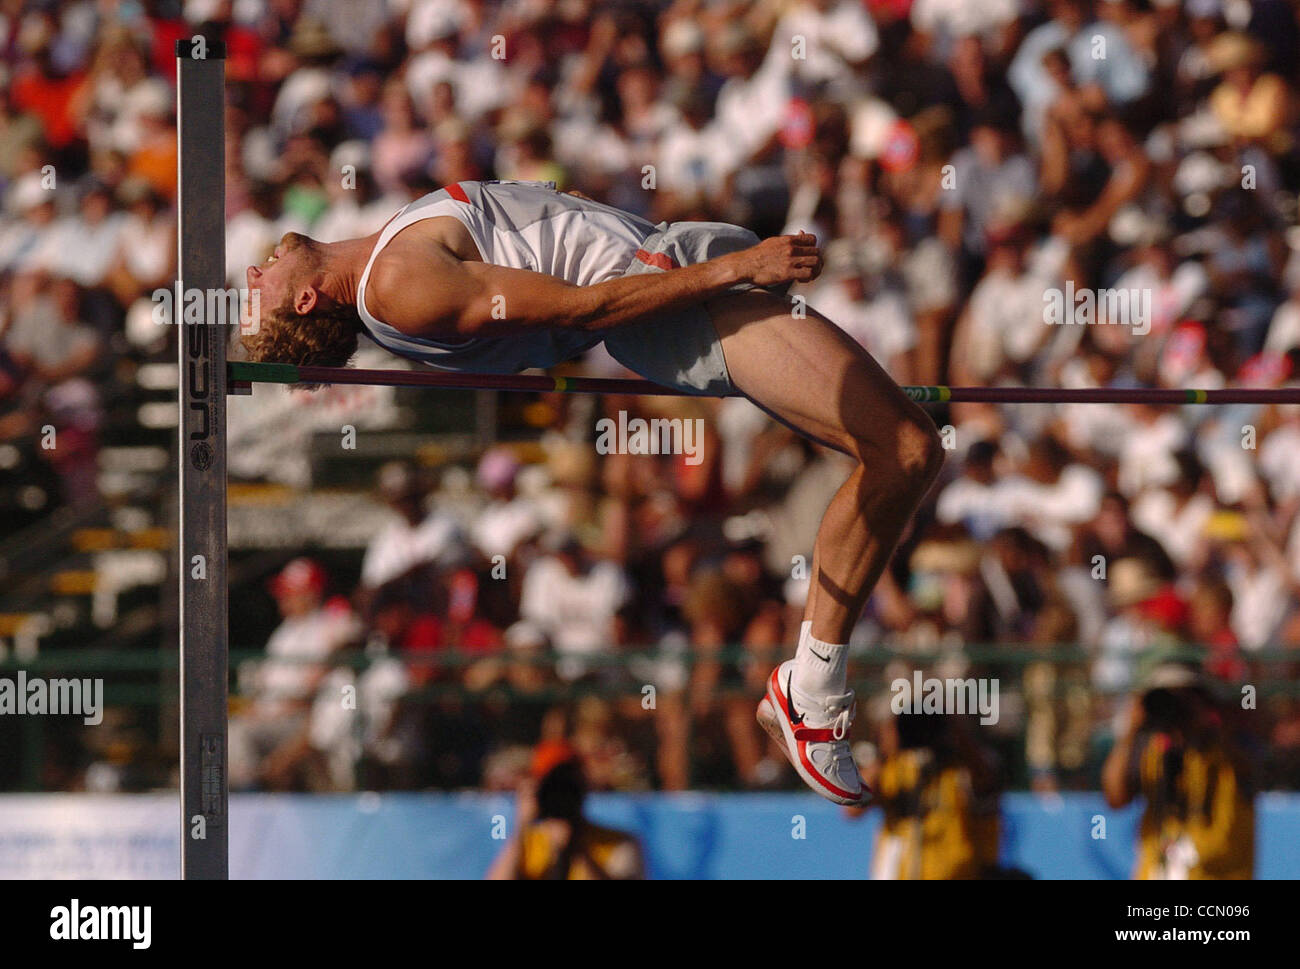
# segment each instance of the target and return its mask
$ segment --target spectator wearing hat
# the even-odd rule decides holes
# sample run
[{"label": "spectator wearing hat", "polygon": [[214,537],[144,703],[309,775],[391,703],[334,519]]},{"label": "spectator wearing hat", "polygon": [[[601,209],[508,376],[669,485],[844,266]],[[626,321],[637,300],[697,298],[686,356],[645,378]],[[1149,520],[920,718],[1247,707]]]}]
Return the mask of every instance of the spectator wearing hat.
[{"label": "spectator wearing hat", "polygon": [[1215,118],[1230,136],[1240,142],[1258,144],[1272,154],[1279,154],[1290,147],[1291,139],[1284,129],[1290,117],[1292,95],[1283,77],[1264,71],[1265,51],[1259,42],[1242,33],[1228,32],[1219,36],[1210,47],[1207,58],[1211,69],[1222,76],[1222,81],[1210,95],[1209,106]]},{"label": "spectator wearing hat", "polygon": [[1104,695],[1112,695],[1131,686],[1139,654],[1147,650],[1181,641],[1187,607],[1170,583],[1162,581],[1154,566],[1144,558],[1123,558],[1107,564],[1106,578],[1109,608],[1115,614],[1102,629],[1099,654],[1093,665],[1093,684]]},{"label": "spectator wearing hat", "polygon": [[515,484],[522,466],[511,450],[505,447],[493,447],[484,453],[476,468],[476,481],[487,497],[487,503],[477,512],[471,538],[478,551],[489,560],[501,555],[510,560],[521,545],[536,538],[543,530],[544,518],[534,499],[518,494]]},{"label": "spectator wearing hat", "polygon": [[1057,285],[1062,262],[1055,252],[1030,252],[1032,235],[1013,213],[988,211],[990,220],[983,253],[982,272],[953,329],[949,349],[951,371],[954,382],[979,385],[999,382],[1005,374],[1015,374],[1047,346],[1053,329],[1043,324],[1043,292]]},{"label": "spectator wearing hat", "polygon": [[47,183],[40,172],[33,171],[20,176],[9,186],[5,196],[6,224],[0,226],[0,271],[19,273],[48,271],[56,222],[55,191]]},{"label": "spectator wearing hat", "polygon": [[323,21],[313,16],[307,15],[298,18],[294,25],[287,47],[295,67],[279,86],[271,112],[271,124],[278,143],[282,144],[294,132],[303,130],[312,105],[332,94],[336,78],[331,68],[343,51]]},{"label": "spectator wearing hat", "polygon": [[[776,24],[768,48],[768,62],[764,67],[788,73],[796,93],[826,89],[838,100],[845,100],[861,91],[861,76],[880,45],[878,31],[866,5],[849,0],[802,0],[789,5]],[[796,38],[801,42],[801,58],[793,56]]]},{"label": "spectator wearing hat", "polygon": [[760,235],[779,230],[779,223],[773,230],[763,230],[763,219],[780,221],[787,190],[782,172],[773,162],[779,142],[778,137],[785,121],[790,94],[788,75],[764,60],[762,47],[751,31],[741,23],[732,21],[720,30],[713,50],[719,70],[726,79],[718,94],[714,119],[718,144],[727,146],[722,163],[737,222],[752,226]]},{"label": "spectator wearing hat", "polygon": [[231,717],[229,727],[229,775],[231,789],[250,789],[270,783],[282,786],[304,780],[300,777],[289,778],[285,763],[297,763],[308,738],[312,702],[330,671],[330,656],[356,638],[360,630],[344,600],[325,601],[327,578],[324,568],[312,559],[300,558],[289,562],[268,584],[283,619],[266,644],[267,659],[239,671],[242,710]]}]

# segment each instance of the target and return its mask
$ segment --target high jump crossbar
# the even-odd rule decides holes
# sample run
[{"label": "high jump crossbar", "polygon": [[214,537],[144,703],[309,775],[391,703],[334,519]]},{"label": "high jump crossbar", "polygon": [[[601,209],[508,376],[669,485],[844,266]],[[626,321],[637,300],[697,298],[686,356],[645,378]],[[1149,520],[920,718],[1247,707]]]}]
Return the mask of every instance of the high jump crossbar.
[{"label": "high jump crossbar", "polygon": [[[519,374],[513,375],[483,375],[420,370],[355,369],[231,361],[227,366],[228,384],[232,393],[248,393],[254,383],[368,385],[441,389],[540,392],[650,396],[688,396],[685,392],[640,379],[598,378]],[[935,385],[902,387],[907,397],[920,403],[958,403],[967,402],[1051,404],[1092,403],[1170,405],[1199,404],[1300,404],[1300,387],[1268,388],[1182,389],[1158,388],[1064,388],[1003,386],[981,387],[953,387]]]}]

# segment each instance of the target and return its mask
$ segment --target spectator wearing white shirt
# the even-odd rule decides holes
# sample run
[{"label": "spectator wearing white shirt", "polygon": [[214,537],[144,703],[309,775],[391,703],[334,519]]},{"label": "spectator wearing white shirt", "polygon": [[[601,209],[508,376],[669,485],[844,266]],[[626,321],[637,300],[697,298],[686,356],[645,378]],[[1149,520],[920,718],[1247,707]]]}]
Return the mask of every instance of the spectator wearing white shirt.
[{"label": "spectator wearing white shirt", "polygon": [[53,188],[48,187],[41,172],[28,172],[17,179],[9,186],[5,200],[6,218],[0,225],[0,271],[10,271],[16,273],[44,271],[48,269],[49,246],[48,241],[52,236],[56,225],[55,194]]},{"label": "spectator wearing white shirt", "polygon": [[1251,651],[1267,647],[1278,632],[1288,610],[1291,583],[1288,563],[1282,550],[1271,534],[1267,517],[1259,512],[1248,513],[1224,512],[1212,519],[1208,526],[1218,545],[1218,555],[1224,563],[1224,577],[1233,595],[1231,626],[1242,648]]},{"label": "spectator wearing white shirt", "polygon": [[557,667],[558,676],[566,680],[575,680],[592,670],[592,664],[584,661],[607,650],[614,642],[616,614],[630,596],[629,580],[617,563],[592,560],[573,535],[562,535],[552,541],[554,553],[532,562],[524,577],[520,605],[521,618],[530,622],[547,636],[560,657]]},{"label": "spectator wearing white shirt", "polygon": [[778,22],[773,33],[764,68],[787,72],[796,89],[812,90],[824,86],[834,99],[842,101],[860,91],[862,70],[879,47],[879,36],[874,22],[864,3],[859,0],[801,0],[788,9]]},{"label": "spectator wearing white shirt", "polygon": [[967,451],[960,476],[939,491],[936,509],[936,519],[946,525],[961,524],[977,542],[986,542],[1010,523],[1007,505],[1006,479],[999,478],[995,472],[995,462],[998,451],[997,442],[980,440],[973,443]]},{"label": "spectator wearing white shirt", "polygon": [[724,150],[719,162],[727,178],[731,205],[726,216],[730,222],[746,225],[761,235],[778,232],[785,213],[788,189],[782,168],[775,156],[780,131],[785,123],[790,97],[788,73],[764,61],[762,49],[750,31],[738,23],[728,23],[717,40],[716,54],[721,71],[727,78],[718,95],[712,125],[716,143]]},{"label": "spectator wearing white shirt", "polygon": [[1150,334],[1169,333],[1197,299],[1205,294],[1209,285],[1208,276],[1203,266],[1195,260],[1188,260],[1178,264],[1168,243],[1162,239],[1140,249],[1135,265],[1116,280],[1113,289],[1121,291],[1149,291],[1151,295]]},{"label": "spectator wearing white shirt", "polygon": [[345,603],[325,605],[327,578],[323,568],[313,560],[302,558],[291,561],[269,584],[283,619],[266,644],[267,659],[238,673],[241,683],[247,683],[250,702],[244,711],[231,718],[229,725],[229,777],[231,789],[247,789],[268,784],[284,787],[289,769],[309,747],[310,712],[314,700],[330,673],[329,657],[359,634],[359,627]]},{"label": "spectator wearing white shirt", "polygon": [[107,284],[122,305],[129,306],[137,298],[149,295],[156,288],[168,286],[174,277],[176,250],[176,226],[165,202],[146,180],[129,177],[118,186],[118,198],[126,209],[116,253],[108,273]]},{"label": "spectator wearing white shirt", "polygon": [[722,191],[726,173],[724,166],[725,152],[718,127],[709,123],[712,115],[712,99],[701,86],[682,87],[674,91],[673,100],[682,122],[667,130],[658,145],[654,161],[658,194],[659,214],[666,219],[674,218],[710,198],[716,198]]},{"label": "spectator wearing white shirt", "polygon": [[288,47],[301,64],[287,76],[279,87],[270,115],[271,125],[277,142],[282,146],[288,137],[302,130],[313,105],[332,95],[336,78],[328,66],[342,51],[323,23],[315,17],[303,16],[297,20]]},{"label": "spectator wearing white shirt", "polygon": [[826,247],[826,269],[811,295],[810,302],[862,346],[900,383],[907,383],[912,376],[911,355],[918,342],[917,330],[909,309],[902,281],[882,271],[872,271],[860,257],[856,245],[846,240],[837,240]]},{"label": "spectator wearing white shirt", "polygon": [[1179,414],[1151,406],[1134,404],[1125,406],[1127,413],[1132,419],[1121,447],[1118,472],[1118,487],[1123,494],[1131,498],[1149,487],[1159,487],[1169,484],[1177,478],[1179,470],[1175,454],[1187,446],[1189,438],[1189,430]]},{"label": "spectator wearing white shirt", "polygon": [[1105,624],[1100,637],[1100,653],[1093,664],[1092,679],[1094,687],[1104,695],[1116,696],[1132,686],[1139,654],[1150,647],[1171,642],[1170,631],[1162,621],[1158,612],[1147,607],[1168,589],[1148,562],[1138,558],[1124,558],[1109,564],[1107,587],[1109,606],[1117,614]]},{"label": "spectator wearing white shirt", "polygon": [[426,493],[416,469],[404,462],[391,462],[380,469],[378,481],[379,495],[392,512],[388,525],[371,540],[363,557],[361,579],[363,591],[369,593],[422,567],[446,567],[460,560],[464,553],[464,541],[454,519],[436,510],[426,513],[424,503]]},{"label": "spectator wearing white shirt", "polygon": [[544,528],[544,520],[540,509],[532,499],[518,494],[515,485],[520,468],[519,462],[509,450],[503,447],[488,449],[480,460],[476,473],[477,483],[488,495],[488,502],[476,515],[471,537],[473,544],[489,560],[499,555],[510,559],[520,545],[536,537]]},{"label": "spectator wearing white shirt", "polygon": [[98,287],[103,283],[119,250],[124,222],[123,214],[114,211],[114,201],[111,191],[103,184],[91,183],[82,196],[78,212],[59,220],[51,235],[51,261],[48,267],[53,274],[70,278],[84,288]]},{"label": "spectator wearing white shirt", "polygon": [[[1082,0],[1051,0],[1049,7],[1053,19],[1029,32],[1021,43],[1008,71],[1007,78],[1024,106],[1023,126],[1032,141],[1037,142],[1046,110],[1062,91],[1043,62],[1049,52],[1060,49],[1065,53],[1074,82],[1093,96],[1115,105],[1127,104],[1145,95],[1150,83],[1149,71],[1138,53],[1134,51],[1121,29],[1112,24],[1098,21],[1089,22],[1088,4]],[[1106,56],[1098,57],[1095,52],[1103,48]]]},{"label": "spectator wearing white shirt", "polygon": [[1098,512],[1104,492],[1104,482],[1094,469],[1074,461],[1066,448],[1049,435],[1034,440],[1030,447],[1030,455],[1023,475],[1005,484],[1007,513],[1012,523],[1021,525],[1056,553],[1063,553],[1070,547],[1073,527],[1092,519]]},{"label": "spectator wearing white shirt", "polygon": [[989,240],[989,252],[985,274],[975,287],[954,331],[951,357],[954,383],[991,384],[1008,368],[1014,369],[1028,360],[1047,343],[1054,331],[1045,322],[1043,293],[1056,282],[1046,259],[1027,261],[1025,247],[1027,240],[1022,226],[1009,226]]},{"label": "spectator wearing white shirt", "polygon": [[1131,520],[1136,527],[1158,540],[1177,567],[1183,569],[1199,567],[1204,557],[1204,529],[1216,506],[1214,498],[1204,490],[1208,481],[1204,469],[1193,453],[1184,450],[1175,456],[1179,468],[1178,477],[1166,487],[1145,489],[1132,503]]},{"label": "spectator wearing white shirt", "polygon": [[1274,409],[1281,420],[1266,434],[1260,447],[1258,465],[1261,476],[1267,483],[1273,501],[1290,509],[1300,508],[1300,407],[1293,405],[1280,405]]}]

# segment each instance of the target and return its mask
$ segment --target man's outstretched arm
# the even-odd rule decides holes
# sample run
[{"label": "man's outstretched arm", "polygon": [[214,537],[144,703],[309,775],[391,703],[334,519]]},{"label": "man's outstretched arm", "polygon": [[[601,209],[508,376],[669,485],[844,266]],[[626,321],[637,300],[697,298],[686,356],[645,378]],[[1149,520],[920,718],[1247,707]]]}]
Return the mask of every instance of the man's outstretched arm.
[{"label": "man's outstretched arm", "polygon": [[538,328],[562,328],[594,331],[606,329],[703,302],[741,283],[770,286],[814,280],[822,269],[822,259],[812,234],[773,237],[747,249],[665,272],[622,277],[589,286],[576,286],[546,274],[457,259],[448,253],[446,261],[415,274],[406,273],[399,262],[375,267],[367,291],[367,307],[385,322],[407,334],[435,339],[459,339],[500,336]]}]

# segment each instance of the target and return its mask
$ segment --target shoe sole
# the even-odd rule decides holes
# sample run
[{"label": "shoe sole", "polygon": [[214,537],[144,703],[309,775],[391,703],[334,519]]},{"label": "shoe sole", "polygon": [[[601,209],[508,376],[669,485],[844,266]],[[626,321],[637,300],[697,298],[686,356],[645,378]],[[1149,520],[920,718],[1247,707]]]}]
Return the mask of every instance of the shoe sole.
[{"label": "shoe sole", "polygon": [[835,794],[824,787],[821,782],[813,778],[810,773],[795,755],[795,740],[785,717],[779,713],[778,706],[771,698],[769,685],[768,691],[760,702],[755,715],[758,723],[773,739],[806,785],[822,797],[835,803],[848,806],[860,806],[870,799],[871,795],[864,784],[861,797],[854,799]]}]

